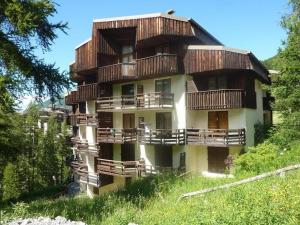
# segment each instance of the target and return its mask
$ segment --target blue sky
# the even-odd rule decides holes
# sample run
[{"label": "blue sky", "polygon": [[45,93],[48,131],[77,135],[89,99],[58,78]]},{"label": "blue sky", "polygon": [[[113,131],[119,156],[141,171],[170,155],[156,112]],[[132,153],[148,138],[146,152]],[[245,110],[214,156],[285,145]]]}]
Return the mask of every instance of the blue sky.
[{"label": "blue sky", "polygon": [[52,51],[42,54],[40,51],[36,51],[40,57],[51,63],[55,62],[62,70],[67,70],[69,63],[73,61],[75,56],[74,51],[75,46],[86,40],[91,36],[92,20],[96,18],[101,18],[142,14],[158,12],[165,12],[169,9],[173,9],[176,11],[175,15],[194,19],[209,32],[221,41],[226,46],[238,48],[252,51],[259,59],[265,59],[274,55],[285,37],[285,33],[280,26],[280,22],[281,16],[288,11],[287,0],[126,0],[86,0],[82,1],[60,0],[56,0],[58,12],[51,21],[63,21],[68,22],[69,26],[68,35],[62,33],[58,33],[58,38],[52,46]]}]

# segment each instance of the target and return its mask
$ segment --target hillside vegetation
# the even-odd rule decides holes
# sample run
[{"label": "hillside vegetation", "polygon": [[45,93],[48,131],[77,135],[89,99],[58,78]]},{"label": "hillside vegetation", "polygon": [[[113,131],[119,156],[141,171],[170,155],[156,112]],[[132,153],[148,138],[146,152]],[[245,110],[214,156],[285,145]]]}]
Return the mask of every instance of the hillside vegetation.
[{"label": "hillside vegetation", "polygon": [[[245,169],[248,168],[253,176],[253,168],[258,168],[256,173],[263,172],[300,161],[300,145],[295,145],[292,150],[288,150],[274,158],[275,149],[262,151],[262,154],[251,152],[247,153],[247,159],[240,159],[237,179],[211,179],[202,177],[190,176],[179,177],[173,174],[165,174],[158,176],[148,177],[135,181],[125,189],[118,192],[90,199],[84,196],[80,196],[73,198],[63,197],[56,199],[40,199],[28,203],[20,202],[14,205],[7,205],[2,207],[2,219],[7,220],[18,218],[45,216],[55,217],[59,215],[72,220],[80,220],[90,224],[127,224],[131,222],[142,224],[296,224],[300,224],[300,171],[289,172],[283,177],[271,177],[266,179],[232,188],[218,191],[201,196],[179,201],[178,197],[184,193],[235,181],[250,175]],[[259,163],[255,160],[251,163],[250,157],[262,160]]]}]

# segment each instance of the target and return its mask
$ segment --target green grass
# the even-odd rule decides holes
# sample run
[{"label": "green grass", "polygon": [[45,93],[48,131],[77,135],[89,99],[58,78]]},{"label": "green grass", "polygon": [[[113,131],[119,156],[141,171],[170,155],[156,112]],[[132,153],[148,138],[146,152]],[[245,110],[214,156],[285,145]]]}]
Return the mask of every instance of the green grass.
[{"label": "green grass", "polygon": [[47,216],[54,217],[60,215],[72,220],[81,220],[89,224],[127,224],[133,222],[140,225],[145,224],[265,224],[300,224],[300,171],[287,173],[285,177],[274,177],[228,189],[185,200],[178,201],[178,197],[183,193],[210,187],[234,181],[234,179],[211,179],[200,177],[177,177],[173,175],[164,175],[138,180],[130,185],[125,189],[113,194],[109,194],[91,199],[82,196],[73,198],[64,197],[57,199],[43,199],[37,200],[27,203],[18,203],[14,205],[2,207],[2,220],[8,220],[16,218],[25,217]]}]

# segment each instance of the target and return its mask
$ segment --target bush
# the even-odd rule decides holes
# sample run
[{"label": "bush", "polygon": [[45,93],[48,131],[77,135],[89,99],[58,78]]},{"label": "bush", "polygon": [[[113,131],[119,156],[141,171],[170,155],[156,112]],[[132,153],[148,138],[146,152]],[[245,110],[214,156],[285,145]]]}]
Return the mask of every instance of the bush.
[{"label": "bush", "polygon": [[3,200],[6,201],[12,199],[18,199],[21,194],[20,180],[19,177],[17,170],[17,167],[11,163],[8,163],[4,170],[3,179]]},{"label": "bush", "polygon": [[300,163],[300,143],[298,142],[291,143],[291,148],[282,148],[275,144],[268,141],[265,142],[254,147],[250,147],[248,152],[240,156],[234,161],[235,167],[235,171],[237,175],[242,175],[246,173],[254,175],[273,170],[293,164]]}]

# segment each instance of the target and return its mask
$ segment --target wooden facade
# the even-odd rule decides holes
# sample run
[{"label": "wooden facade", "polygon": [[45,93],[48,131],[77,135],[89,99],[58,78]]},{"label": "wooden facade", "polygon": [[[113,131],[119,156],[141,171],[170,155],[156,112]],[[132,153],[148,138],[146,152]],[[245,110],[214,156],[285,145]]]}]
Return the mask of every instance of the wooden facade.
[{"label": "wooden facade", "polygon": [[[252,53],[240,50],[227,48],[194,21],[170,15],[156,15],[94,20],[91,38],[75,49],[75,62],[70,65],[71,79],[77,83],[77,89],[65,97],[66,104],[72,106],[72,113],[68,119],[73,127],[73,132],[78,138],[72,139],[77,155],[86,154],[94,157],[86,157],[89,168],[78,162],[71,165],[80,178],[80,182],[97,187],[114,183],[113,175],[127,178],[173,170],[173,149],[180,150],[180,165],[178,169],[185,168],[185,155],[181,155],[189,147],[180,145],[198,145],[230,149],[229,146],[237,146],[240,150],[246,143],[246,129],[229,129],[228,113],[230,109],[246,108],[257,109],[257,95],[257,79],[264,83],[269,83],[268,73]],[[147,149],[146,145],[156,145],[150,147],[153,151],[154,162],[150,162],[151,165],[145,165],[145,160],[137,161],[136,149],[141,148]],[[193,124],[192,118],[198,119],[196,113],[187,110],[207,110],[207,117],[203,112],[203,121],[198,122],[206,129],[196,128],[185,128],[186,124]],[[116,149],[114,144],[117,144],[121,159],[115,161]],[[268,106],[264,101],[264,110]],[[173,129],[181,126],[184,129]],[[179,124],[172,124],[175,120]]]},{"label": "wooden facade", "polygon": [[221,109],[244,108],[256,108],[256,92],[246,92],[245,90],[235,89],[225,89],[223,90],[202,91],[196,92],[190,92],[186,93],[186,105],[187,109],[192,110],[211,110]]}]

